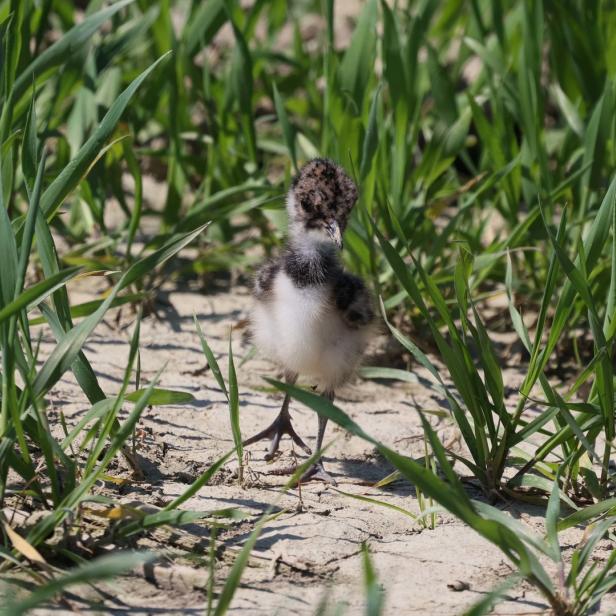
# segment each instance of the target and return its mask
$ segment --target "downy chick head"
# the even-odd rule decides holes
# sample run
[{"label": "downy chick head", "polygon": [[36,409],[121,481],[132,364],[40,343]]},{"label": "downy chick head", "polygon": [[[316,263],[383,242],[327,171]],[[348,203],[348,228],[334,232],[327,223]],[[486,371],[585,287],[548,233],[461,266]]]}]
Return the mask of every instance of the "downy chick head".
[{"label": "downy chick head", "polygon": [[318,243],[334,243],[338,249],[342,249],[342,236],[352,209],[359,196],[356,185],[340,166],[328,159],[315,158],[303,166],[293,181],[287,197],[287,207],[289,215],[289,233],[296,240]]}]

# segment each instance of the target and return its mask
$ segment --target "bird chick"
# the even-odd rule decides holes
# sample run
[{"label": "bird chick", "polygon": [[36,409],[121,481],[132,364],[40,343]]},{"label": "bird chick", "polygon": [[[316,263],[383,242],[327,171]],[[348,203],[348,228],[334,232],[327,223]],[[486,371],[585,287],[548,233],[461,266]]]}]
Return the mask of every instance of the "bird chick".
[{"label": "bird chick", "polygon": [[[255,299],[251,322],[254,342],[260,351],[284,368],[286,383],[294,383],[300,374],[312,381],[327,399],[333,400],[335,390],[352,376],[373,332],[374,313],[371,295],[361,279],[344,271],[339,254],[342,249],[342,235],[358,195],[356,186],[340,166],[329,160],[318,158],[307,163],[293,180],[286,202],[289,217],[287,242],[280,256],[263,265],[256,275],[253,294]],[[278,418],[267,428],[245,441],[245,446],[269,437],[272,441],[265,459],[271,459],[278,448],[281,437],[286,434],[308,454],[311,450],[293,429],[289,412],[289,396],[286,394]],[[318,479],[335,483],[320,459],[301,480]],[[319,414],[316,447],[321,450],[327,420]]]}]

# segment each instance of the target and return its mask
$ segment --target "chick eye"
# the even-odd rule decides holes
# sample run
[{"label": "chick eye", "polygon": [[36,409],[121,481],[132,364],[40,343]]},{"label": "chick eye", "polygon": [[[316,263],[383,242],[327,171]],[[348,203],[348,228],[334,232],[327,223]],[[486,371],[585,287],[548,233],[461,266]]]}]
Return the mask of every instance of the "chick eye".
[{"label": "chick eye", "polygon": [[300,203],[303,210],[307,212],[311,212],[313,208],[311,202],[307,199],[302,199]]}]

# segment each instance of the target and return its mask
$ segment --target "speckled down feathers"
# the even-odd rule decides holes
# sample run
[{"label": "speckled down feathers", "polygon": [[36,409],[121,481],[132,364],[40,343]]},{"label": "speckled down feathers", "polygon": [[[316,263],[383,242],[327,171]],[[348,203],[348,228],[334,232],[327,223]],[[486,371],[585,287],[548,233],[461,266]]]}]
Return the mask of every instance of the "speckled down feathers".
[{"label": "speckled down feathers", "polygon": [[297,220],[302,222],[307,229],[319,227],[326,220],[332,218],[336,219],[340,225],[341,231],[345,228],[350,213],[358,197],[357,188],[341,167],[328,159],[316,158],[307,163],[293,181],[292,190],[297,206]]}]

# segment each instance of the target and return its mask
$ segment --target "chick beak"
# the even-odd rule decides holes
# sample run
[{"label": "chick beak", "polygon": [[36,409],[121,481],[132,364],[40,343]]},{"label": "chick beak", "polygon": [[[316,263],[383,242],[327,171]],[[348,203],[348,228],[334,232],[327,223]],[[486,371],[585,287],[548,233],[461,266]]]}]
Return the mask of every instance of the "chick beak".
[{"label": "chick beak", "polygon": [[340,228],[336,221],[332,221],[326,224],[326,230],[329,236],[339,249],[342,250],[343,246],[342,236]]}]

